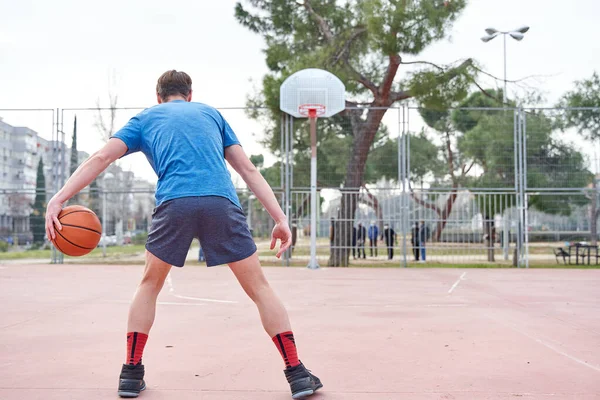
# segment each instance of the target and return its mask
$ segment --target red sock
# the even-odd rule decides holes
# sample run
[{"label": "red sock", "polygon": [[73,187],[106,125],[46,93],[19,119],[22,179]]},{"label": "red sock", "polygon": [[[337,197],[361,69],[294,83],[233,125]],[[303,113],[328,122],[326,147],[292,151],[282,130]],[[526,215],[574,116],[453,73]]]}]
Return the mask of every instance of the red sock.
[{"label": "red sock", "polygon": [[127,364],[136,365],[141,362],[143,351],[147,341],[148,335],[143,333],[135,332],[128,332],[127,335]]},{"label": "red sock", "polygon": [[287,368],[296,366],[300,364],[298,357],[293,333],[290,331],[278,334],[272,338],[273,341],[281,354]]}]

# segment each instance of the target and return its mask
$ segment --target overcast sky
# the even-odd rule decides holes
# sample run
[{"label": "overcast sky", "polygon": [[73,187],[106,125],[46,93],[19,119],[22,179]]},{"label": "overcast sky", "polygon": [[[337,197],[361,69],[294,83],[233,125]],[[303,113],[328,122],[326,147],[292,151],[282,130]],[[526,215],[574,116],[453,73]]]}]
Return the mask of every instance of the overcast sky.
[{"label": "overcast sky", "polygon": [[[247,96],[266,71],[261,38],[238,25],[234,17],[234,1],[173,0],[168,2],[153,0],[108,0],[91,2],[78,0],[0,0],[0,108],[49,108],[94,107],[99,96],[106,107],[110,73],[115,73],[117,80],[112,89],[119,95],[119,106],[146,107],[155,104],[154,88],[157,77],[167,69],[185,70],[193,77],[194,100],[220,107],[239,107],[244,105]],[[508,79],[519,79],[532,74],[540,77],[527,83],[540,86],[547,98],[547,104],[552,106],[563,92],[570,89],[573,81],[589,77],[595,69],[600,70],[600,53],[597,41],[597,19],[600,14],[600,3],[596,0],[573,0],[569,2],[554,0],[472,0],[452,31],[452,37],[431,47],[418,58],[442,63],[473,56],[488,72],[503,76],[503,51],[501,37],[485,44],[479,40],[488,25],[504,31],[528,24],[531,28],[522,42],[510,40],[508,44]],[[224,111],[249,154],[262,151],[251,134],[260,134],[260,126],[247,120],[243,111]],[[29,125],[50,139],[51,113],[47,112],[0,112],[7,123]],[[93,125],[92,112],[77,111],[79,122],[79,149],[91,152],[101,143]],[[146,178],[156,180],[142,155],[123,160],[127,167]],[[73,111],[65,113],[65,130],[70,138]],[[119,114],[119,127],[136,111],[128,111]]]}]

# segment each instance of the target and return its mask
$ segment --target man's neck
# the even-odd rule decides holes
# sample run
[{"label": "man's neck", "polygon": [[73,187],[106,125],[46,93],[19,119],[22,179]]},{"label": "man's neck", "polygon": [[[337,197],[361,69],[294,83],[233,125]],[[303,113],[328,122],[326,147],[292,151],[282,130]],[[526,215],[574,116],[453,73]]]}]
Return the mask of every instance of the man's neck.
[{"label": "man's neck", "polygon": [[166,101],[166,102],[177,101],[175,100],[187,101],[185,97],[181,96],[169,96]]}]

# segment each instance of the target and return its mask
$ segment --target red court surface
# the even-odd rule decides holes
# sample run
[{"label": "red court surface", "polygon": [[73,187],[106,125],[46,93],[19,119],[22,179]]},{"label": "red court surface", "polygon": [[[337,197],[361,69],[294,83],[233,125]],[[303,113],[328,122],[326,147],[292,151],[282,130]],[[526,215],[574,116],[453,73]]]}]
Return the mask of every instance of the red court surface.
[{"label": "red court surface", "polygon": [[[513,399],[600,399],[600,270],[432,269],[306,269],[305,268],[264,268],[269,279],[288,307],[302,361],[323,380],[324,388],[310,399],[348,400]],[[0,269],[0,400],[117,399],[118,374],[125,355],[125,327],[128,304],[143,268],[139,266],[18,265],[5,263]],[[144,358],[148,388],[139,399],[218,400],[276,400],[291,399],[279,353],[260,325],[258,313],[226,267],[208,268],[191,266],[174,270],[159,299],[156,323],[150,335]]]}]

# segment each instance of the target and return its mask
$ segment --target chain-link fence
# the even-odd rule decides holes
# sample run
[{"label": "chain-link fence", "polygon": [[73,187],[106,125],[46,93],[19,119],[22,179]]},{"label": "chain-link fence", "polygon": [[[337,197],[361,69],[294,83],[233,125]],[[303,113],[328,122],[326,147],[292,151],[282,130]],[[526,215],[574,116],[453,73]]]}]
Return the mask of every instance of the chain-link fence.
[{"label": "chain-link fence", "polygon": [[[441,111],[403,107],[389,110],[370,141],[361,140],[360,132],[368,118],[366,109],[351,110],[329,121],[320,121],[321,140],[318,151],[318,185],[320,189],[317,253],[320,265],[365,264],[407,265],[412,262],[461,264],[468,263],[502,263],[519,266],[553,263],[563,247],[585,246],[597,236],[597,213],[586,212],[589,222],[574,235],[567,230],[563,232],[559,221],[579,215],[597,202],[593,177],[600,171],[595,143],[584,133],[566,123],[569,114],[579,110],[547,110],[512,108],[464,108]],[[309,152],[301,159],[296,155],[284,164],[284,176],[288,176],[290,203],[308,204]],[[294,227],[299,233],[292,259],[299,264],[308,263],[310,226],[308,214],[300,215],[291,204],[286,204]],[[293,154],[294,145],[306,146],[307,123],[286,118],[282,131],[289,153]],[[541,218],[558,227],[552,235],[536,223]],[[554,206],[546,206],[545,198],[552,198]],[[585,109],[585,113],[599,113],[600,109]]]},{"label": "chain-link fence", "polygon": [[[596,262],[598,201],[595,176],[600,169],[594,135],[568,124],[572,112],[599,113],[600,109],[556,109],[470,108],[439,111],[404,106],[390,109],[351,108],[332,118],[318,120],[316,253],[319,265],[379,265],[402,266],[417,262],[436,264],[492,263],[525,266],[530,264],[567,263]],[[0,194],[0,252],[0,258],[39,257],[58,262],[70,261],[52,248],[42,234],[44,206],[77,166],[142,108],[68,108],[51,110],[0,110],[0,139],[3,143]],[[311,209],[310,192],[310,146],[307,120],[298,120],[284,114],[277,121],[265,120],[269,113],[261,109],[228,108],[220,110],[239,137],[245,150],[274,190],[291,223],[293,247],[280,261],[269,248],[273,220],[235,172],[231,174],[262,260],[267,264],[308,265],[310,254]],[[103,236],[98,248],[89,255],[72,261],[104,259],[141,262],[154,204],[156,176],[142,154],[134,154],[114,164],[68,204],[81,204],[95,211],[103,223]],[[188,260],[203,259],[198,241],[191,246]],[[40,159],[44,180],[40,182]],[[73,144],[80,150],[73,154]]]}]

